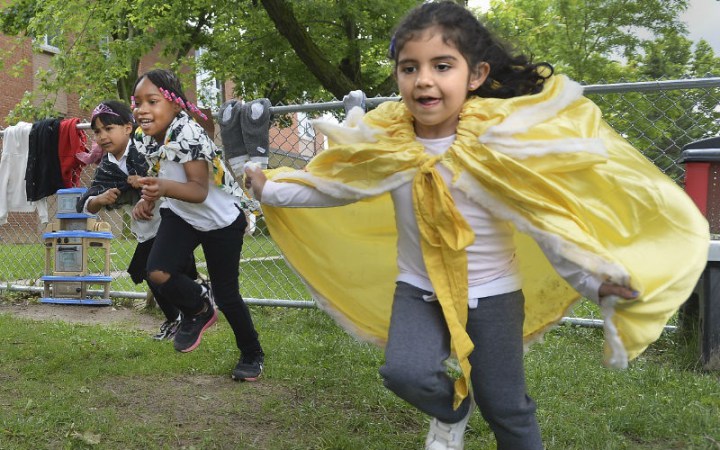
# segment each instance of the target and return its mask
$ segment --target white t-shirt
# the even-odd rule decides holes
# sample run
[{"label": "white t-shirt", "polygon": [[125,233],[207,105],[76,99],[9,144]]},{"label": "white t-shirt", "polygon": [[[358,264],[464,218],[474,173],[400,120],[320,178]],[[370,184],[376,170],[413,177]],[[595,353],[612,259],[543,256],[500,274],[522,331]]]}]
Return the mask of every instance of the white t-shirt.
[{"label": "white t-shirt", "polygon": [[[241,212],[240,202],[239,198],[223,191],[215,185],[210,184],[206,199],[201,203],[192,203],[166,197],[161,208],[168,208],[182,218],[199,231],[209,231],[224,228],[233,223]],[[165,159],[161,159],[158,177],[183,183],[187,182],[183,164]]]}]

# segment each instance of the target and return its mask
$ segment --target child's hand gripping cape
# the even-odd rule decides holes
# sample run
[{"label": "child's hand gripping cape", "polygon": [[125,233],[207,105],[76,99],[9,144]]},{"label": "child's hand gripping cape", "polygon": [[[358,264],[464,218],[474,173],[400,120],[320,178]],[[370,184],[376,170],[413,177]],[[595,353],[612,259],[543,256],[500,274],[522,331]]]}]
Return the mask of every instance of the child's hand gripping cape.
[{"label": "child's hand gripping cape", "polygon": [[443,156],[431,157],[415,139],[411,115],[402,103],[386,102],[363,117],[351,113],[346,127],[317,122],[315,126],[337,144],[317,156],[301,171],[270,173],[275,181],[303,183],[338,198],[366,199],[338,208],[263,208],[270,232],[288,261],[309,288],[318,304],[350,332],[381,344],[386,339],[396,274],[396,231],[389,191],[401,183],[412,182],[414,206],[420,229],[424,261],[446,319],[463,375],[456,382],[455,407],[467,396],[470,367],[467,358],[474,346],[465,332],[468,304],[466,247],[475,236],[455,207],[435,165],[440,162],[453,172],[455,186],[498,217],[513,222],[526,299],[524,333],[528,343],[557,323],[580,297],[553,269],[552,262],[562,259],[608,281],[631,287],[641,293],[637,300],[601,299],[606,322],[606,364],[622,368],[658,338],[669,318],[689,296],[705,266],[709,244],[708,224],[689,197],[672,181],[603,122],[598,106],[582,96],[582,86],[558,75],[548,80],[540,94],[507,99],[472,98],[464,104],[455,142]]}]

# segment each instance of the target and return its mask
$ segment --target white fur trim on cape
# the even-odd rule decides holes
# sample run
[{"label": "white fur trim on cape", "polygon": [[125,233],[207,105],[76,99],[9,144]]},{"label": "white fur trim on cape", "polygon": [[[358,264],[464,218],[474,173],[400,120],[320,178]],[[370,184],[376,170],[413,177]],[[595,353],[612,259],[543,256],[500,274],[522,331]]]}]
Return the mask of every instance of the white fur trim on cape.
[{"label": "white fur trim on cape", "polygon": [[533,126],[555,117],[562,110],[582,97],[583,89],[581,85],[564,77],[563,85],[558,95],[549,100],[533,105],[520,108],[503,120],[500,124],[490,127],[483,135],[478,137],[478,141],[489,146],[494,150],[519,159],[550,154],[584,152],[601,155],[607,158],[607,150],[602,140],[593,138],[579,138],[544,140],[520,140],[512,136],[527,131]]},{"label": "white fur trim on cape", "polygon": [[373,142],[377,141],[375,136],[383,132],[382,130],[370,127],[363,120],[365,113],[363,109],[359,107],[353,107],[349,112],[343,124],[339,124],[323,119],[312,120],[311,123],[316,130],[321,132],[333,142],[339,144],[351,144]]},{"label": "white fur trim on cape", "polygon": [[499,124],[489,128],[483,137],[490,139],[496,136],[510,136],[519,133],[525,132],[535,125],[546,121],[556,116],[562,110],[583,96],[583,88],[580,84],[565,77],[556,80],[564,83],[558,95],[549,100],[520,108],[515,112],[511,114]]},{"label": "white fur trim on cape", "polygon": [[619,369],[624,369],[628,367],[628,355],[621,341],[616,327],[612,320],[615,313],[615,306],[621,297],[613,296],[607,296],[600,299],[600,305],[603,316],[603,321],[604,335],[610,351],[610,355],[606,358],[605,363],[609,367]]},{"label": "white fur trim on cape", "polygon": [[496,151],[518,159],[554,154],[584,152],[607,157],[607,150],[602,140],[593,138],[591,139],[580,138],[570,139],[561,139],[548,141],[538,140],[526,141],[510,138],[495,138],[485,139],[486,136],[480,136],[479,141]]}]

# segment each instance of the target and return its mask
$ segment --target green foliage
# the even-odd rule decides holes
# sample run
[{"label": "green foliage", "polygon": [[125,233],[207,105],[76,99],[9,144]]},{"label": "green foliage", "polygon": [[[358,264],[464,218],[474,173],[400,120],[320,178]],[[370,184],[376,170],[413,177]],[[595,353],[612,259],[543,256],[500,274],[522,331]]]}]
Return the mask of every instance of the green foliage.
[{"label": "green foliage", "polygon": [[650,42],[663,31],[671,30],[680,35],[686,35],[686,26],[679,20],[679,16],[687,7],[687,0],[644,0],[632,2],[621,0],[603,0],[599,1],[577,0],[495,0],[487,15],[488,23],[503,37],[520,45],[522,52],[535,55],[536,59],[551,62],[559,72],[564,73],[575,79],[590,83],[601,81],[613,81],[620,77],[629,78],[623,60],[631,60],[640,50],[645,43]]},{"label": "green foliage", "polygon": [[10,4],[4,7],[0,12],[0,31],[5,34],[12,35],[16,35],[26,33],[33,38],[32,34],[27,33],[27,25],[33,18],[36,13],[36,2],[33,0],[19,0],[12,2],[5,2]]},{"label": "green foliage", "polygon": [[[49,36],[60,52],[54,56],[48,71],[38,73],[38,89],[24,97],[8,121],[33,120],[54,115],[55,94],[60,90],[79,93],[81,106],[88,109],[102,99],[116,97],[127,101],[143,57],[160,48],[161,64],[181,71],[186,85],[193,85],[193,73],[199,69],[217,79],[234,81],[236,94],[247,99],[265,97],[278,104],[339,99],[350,90],[361,89],[369,96],[390,95],[397,92],[386,53],[393,27],[407,10],[421,2],[417,0],[370,0],[361,2],[346,0],[310,0],[299,2],[284,0],[194,0],[190,1],[126,0],[107,2],[76,0],[50,0],[42,2],[20,0],[0,9],[0,31],[10,35]],[[495,0],[483,19],[500,36],[516,44],[521,52],[552,63],[559,72],[586,83],[608,82],[663,78],[702,77],[720,73],[720,63],[707,42],[699,42],[693,49],[679,15],[687,8],[687,0],[644,0],[633,2],[618,0]],[[717,128],[717,111],[699,97],[672,108],[664,120],[673,121],[672,110],[697,109],[703,112],[711,133]],[[192,50],[198,48],[206,50],[195,59]],[[22,77],[17,64],[11,70]]]},{"label": "green foliage", "polygon": [[[218,15],[203,63],[220,79],[231,79],[236,83],[238,94],[247,98],[268,97],[274,103],[339,98],[354,89],[361,89],[371,96],[380,94],[387,95],[394,91],[393,83],[387,81],[391,74],[391,68],[386,61],[386,54],[392,28],[406,10],[419,2],[415,0],[391,1],[387,0],[349,1],[310,0],[305,2],[265,1],[254,6],[248,5],[240,11],[229,3],[217,9]],[[268,10],[279,10],[278,15],[292,16],[299,30],[286,30],[287,37],[277,30]],[[334,78],[332,83],[319,83],[315,70],[325,70],[320,74]],[[315,62],[309,63],[303,58],[303,51],[310,52]]]},{"label": "green foliage", "polygon": [[[521,53],[532,55],[535,61],[549,61],[557,71],[588,84],[599,83],[691,78],[720,76],[720,60],[705,41],[698,42],[694,49],[679,15],[687,8],[687,1],[644,0],[635,2],[616,0],[589,1],[585,0],[496,0],[487,14],[487,22],[497,33],[513,42]],[[607,121],[662,170],[676,180],[681,180],[683,169],[678,162],[684,144],[720,133],[720,112],[717,108],[718,96],[711,91],[697,89],[644,93],[630,92],[590,97],[600,105]]]},{"label": "green foliage", "polygon": [[[20,1],[0,10],[0,31],[7,34],[35,37],[50,36],[52,45],[60,50],[53,56],[48,74],[42,74],[36,89],[12,115],[13,120],[31,120],[41,116],[56,115],[51,94],[62,90],[79,94],[81,108],[90,108],[100,100],[115,97],[129,101],[131,87],[138,74],[140,60],[156,48],[162,48],[160,64],[177,70],[183,66],[186,85],[194,85],[193,73],[200,68],[218,79],[235,81],[238,95],[248,98],[267,97],[275,103],[337,98],[354,89],[362,89],[370,95],[393,93],[394,87],[390,67],[385,61],[385,54],[392,28],[402,13],[419,2],[415,0],[376,0],[365,2],[316,0],[299,3],[283,1],[213,0],[176,1],[143,0],[110,2],[75,0],[49,0],[44,2]],[[277,28],[267,11],[291,24]],[[196,63],[192,49],[207,49]],[[40,52],[40,40],[34,40],[34,47]],[[310,49],[310,57],[304,57],[304,49]]]},{"label": "green foliage", "polygon": [[[55,100],[47,95],[63,91],[78,94],[81,108],[89,109],[102,99],[117,98],[129,101],[131,88],[138,74],[139,61],[161,42],[166,44],[163,55],[168,55],[172,64],[180,64],[187,53],[192,45],[187,41],[197,35],[180,14],[202,13],[193,8],[196,2],[178,2],[178,8],[152,1],[87,2],[80,0],[51,0],[42,2],[15,2],[12,7],[3,8],[0,18],[0,30],[9,34],[22,34],[32,37],[48,36],[51,45],[60,51],[52,57],[49,70],[36,73],[37,85],[35,92],[28,95],[19,109],[13,113],[13,120],[31,120],[39,116],[58,115],[52,108]],[[37,99],[44,99],[35,112],[29,111]],[[33,45],[36,51],[40,51],[41,40],[35,39]],[[202,44],[202,39],[196,38],[194,42]]]},{"label": "green foliage", "polygon": [[20,121],[32,122],[53,117],[59,117],[54,107],[54,97],[47,97],[37,102],[35,93],[26,91],[20,101],[8,115],[7,120],[10,123],[16,123]]}]

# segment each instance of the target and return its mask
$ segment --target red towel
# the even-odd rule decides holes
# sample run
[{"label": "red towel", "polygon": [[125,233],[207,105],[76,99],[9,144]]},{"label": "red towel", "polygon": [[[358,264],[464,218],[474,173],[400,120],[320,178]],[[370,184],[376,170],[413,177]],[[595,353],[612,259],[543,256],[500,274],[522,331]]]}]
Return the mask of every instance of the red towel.
[{"label": "red towel", "polygon": [[81,130],[76,129],[80,119],[76,118],[69,118],[61,121],[60,126],[58,146],[58,155],[60,163],[61,177],[65,188],[78,187],[80,183],[81,168],[85,165],[80,159],[76,158],[76,154],[80,152],[86,152],[87,135]]}]

